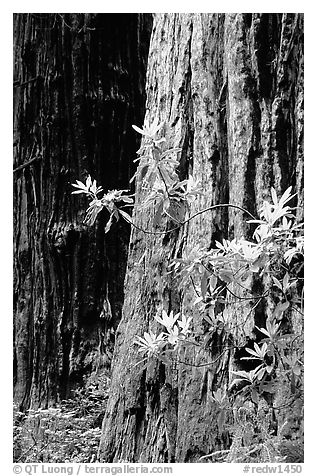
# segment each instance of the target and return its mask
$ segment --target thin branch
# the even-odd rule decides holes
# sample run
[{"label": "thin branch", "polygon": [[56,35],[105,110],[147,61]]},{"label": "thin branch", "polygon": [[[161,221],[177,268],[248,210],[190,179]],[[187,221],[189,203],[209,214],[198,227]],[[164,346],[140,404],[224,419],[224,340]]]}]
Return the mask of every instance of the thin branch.
[{"label": "thin branch", "polygon": [[176,362],[182,364],[189,366],[198,368],[207,366],[212,365],[218,362],[223,355],[229,350],[235,349],[239,349],[242,347],[234,346],[230,346],[232,347],[228,347],[214,360],[213,361],[202,364],[193,364],[179,360],[180,359],[175,359]]},{"label": "thin branch", "polygon": [[221,454],[225,454],[230,452],[232,450],[220,450],[216,451],[210,454],[206,455],[203,456],[199,458],[199,461],[209,458],[211,458],[216,455],[219,454],[219,455]]},{"label": "thin branch", "polygon": [[236,298],[240,300],[253,300],[265,298],[269,293],[259,296],[248,297],[238,296],[231,291],[228,286],[229,286],[230,282],[226,287],[227,291]]},{"label": "thin branch", "polygon": [[279,406],[275,406],[273,405],[269,408],[272,408],[274,410],[279,410],[283,408],[291,407],[295,401],[297,401],[301,398],[302,400],[302,396],[298,391],[291,400],[284,404]]},{"label": "thin branch", "polygon": [[[255,304],[250,310],[245,319],[243,323],[236,324],[235,326],[231,327],[230,328],[231,331],[239,327],[241,327],[241,325],[243,325],[243,329],[246,324],[246,323],[250,317],[251,317],[254,310],[265,296],[261,296],[263,297],[259,297],[258,301]],[[238,346],[237,348],[239,348]],[[243,346],[242,347],[243,349]]]},{"label": "thin branch", "polygon": [[71,30],[73,30],[73,27],[67,24],[63,15],[58,13],[57,15],[61,18],[62,21],[65,25],[67,27]]},{"label": "thin branch", "polygon": [[38,156],[34,157],[25,163],[13,169],[13,173],[15,173],[25,168],[37,160],[41,159],[41,156]]},{"label": "thin branch", "polygon": [[41,76],[38,76],[34,77],[21,83],[18,80],[13,82],[13,86],[17,88],[18,87],[22,87],[32,82],[33,82],[37,81],[40,77]]},{"label": "thin branch", "polygon": [[181,224],[181,222],[179,222],[176,218],[171,215],[165,210],[166,215],[174,221],[177,221],[177,223]]},{"label": "thin branch", "polygon": [[36,445],[37,447],[37,442],[36,442],[23,453],[22,454],[17,460],[16,462],[20,462],[24,456],[26,456]]},{"label": "thin branch", "polygon": [[190,278],[195,292],[198,298],[199,297],[200,297],[199,293],[197,291],[195,286],[194,281],[191,275],[190,274]]},{"label": "thin branch", "polygon": [[290,305],[290,308],[297,312],[302,316],[304,316],[304,313],[298,309],[298,308],[293,305]]},{"label": "thin branch", "polygon": [[193,215],[179,224],[179,225],[163,232],[156,232],[147,230],[137,225],[131,221],[129,221],[130,224],[137,229],[143,232],[144,233],[154,235],[165,235],[168,233],[170,233],[179,229],[186,224],[191,220],[204,213],[212,210],[225,207],[229,207],[237,209],[246,213],[253,219],[257,219],[247,210],[237,205],[229,204],[217,204],[212,206],[211,206],[197,212]]},{"label": "thin branch", "polygon": [[[159,172],[161,178],[164,184],[166,192],[168,197],[170,197],[168,190],[168,188],[166,182],[164,178],[161,170],[158,164],[157,169]],[[152,155],[152,160],[155,160],[153,156]]]},{"label": "thin branch", "polygon": [[257,451],[262,449],[263,448],[263,444],[260,444],[256,446],[252,449],[243,455],[237,458],[236,461],[237,462],[242,459],[256,452]]}]

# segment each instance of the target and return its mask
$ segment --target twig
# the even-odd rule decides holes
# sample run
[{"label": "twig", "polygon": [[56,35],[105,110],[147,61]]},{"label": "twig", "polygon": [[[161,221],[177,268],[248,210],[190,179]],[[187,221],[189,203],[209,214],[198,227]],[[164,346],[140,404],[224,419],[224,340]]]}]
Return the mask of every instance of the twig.
[{"label": "twig", "polygon": [[216,451],[210,454],[206,455],[203,456],[199,458],[199,461],[209,458],[213,458],[212,457],[218,454],[223,454],[228,453],[231,451],[229,450],[219,450],[217,451]]},{"label": "twig", "polygon": [[71,30],[73,30],[73,27],[67,24],[63,15],[58,13],[57,15],[60,17],[62,21],[66,26],[67,27]]},{"label": "twig", "polygon": [[246,457],[252,454],[261,449],[262,449],[263,445],[264,444],[260,444],[256,446],[251,450],[242,456],[238,457],[236,460],[237,463],[239,459],[240,461],[241,459]]},{"label": "twig", "polygon": [[194,281],[191,275],[190,274],[190,278],[195,292],[198,298],[199,297],[200,297],[199,293],[197,291],[195,286]]},{"label": "twig", "polygon": [[14,87],[22,87],[32,82],[38,81],[37,80],[41,77],[39,76],[35,76],[37,77],[32,78],[21,83],[18,81],[14,81],[13,84]]},{"label": "twig", "polygon": [[204,367],[215,364],[228,350],[237,349],[235,348],[240,349],[240,347],[236,346],[232,346],[227,348],[214,360],[203,364],[194,364],[182,361],[178,359],[176,359],[176,362],[182,364],[197,368]]},{"label": "twig", "polygon": [[291,305],[290,308],[297,312],[302,316],[304,316],[304,313],[298,309],[298,308],[293,305]]},{"label": "twig", "polygon": [[230,282],[226,287],[227,291],[232,295],[238,299],[241,300],[252,300],[261,299],[267,297],[268,293],[268,291],[266,295],[265,295],[249,297],[238,296],[231,291],[228,286],[229,286]]},{"label": "twig", "polygon": [[15,173],[25,168],[37,160],[38,160],[42,157],[41,156],[37,156],[35,157],[34,157],[25,163],[13,169],[13,173]]},{"label": "twig", "polygon": [[18,459],[16,462],[20,462],[22,458],[28,454],[36,445],[37,447],[37,442],[36,442],[23,453],[22,454]]},{"label": "twig", "polygon": [[197,212],[193,215],[179,224],[179,225],[163,232],[157,232],[146,230],[129,220],[127,220],[132,226],[141,231],[144,233],[154,235],[164,235],[168,233],[170,233],[177,230],[186,224],[191,220],[204,213],[215,209],[225,207],[229,207],[237,209],[246,213],[254,220],[256,219],[249,211],[237,205],[229,204],[218,204],[211,206]]}]

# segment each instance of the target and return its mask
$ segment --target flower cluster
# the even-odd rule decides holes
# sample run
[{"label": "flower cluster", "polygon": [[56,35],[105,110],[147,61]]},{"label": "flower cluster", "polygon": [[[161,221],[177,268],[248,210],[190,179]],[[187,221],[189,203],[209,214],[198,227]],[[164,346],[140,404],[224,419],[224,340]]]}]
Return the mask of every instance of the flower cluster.
[{"label": "flower cluster", "polygon": [[271,195],[273,203],[269,203],[268,201],[264,201],[260,212],[260,220],[248,220],[247,223],[255,223],[259,224],[253,235],[257,242],[263,241],[266,238],[270,238],[276,231],[276,223],[282,218],[282,224],[280,228],[284,230],[291,230],[291,222],[286,218],[293,218],[292,209],[286,204],[290,202],[296,194],[291,194],[292,187],[289,187],[283,194],[279,201],[278,201],[276,190],[271,187]]},{"label": "flower cluster", "polygon": [[[96,180],[92,180],[89,174],[85,183],[76,180],[76,184],[71,185],[79,190],[72,191],[72,194],[85,194],[92,198],[86,211],[86,215],[84,223],[88,225],[93,225],[98,215],[102,209],[106,209],[109,212],[110,216],[105,228],[105,233],[108,232],[114,219],[119,220],[120,215],[129,223],[131,223],[131,217],[121,208],[133,205],[133,199],[131,195],[122,195],[129,190],[111,190],[104,194],[102,198],[98,198],[98,194],[102,192],[102,187],[97,187]],[[126,204],[120,207],[117,206],[118,202]]]},{"label": "flower cluster", "polygon": [[178,223],[178,215],[177,211],[180,206],[189,205],[195,200],[198,195],[203,194],[202,190],[199,184],[195,181],[191,175],[186,179],[180,182],[177,171],[179,163],[175,155],[183,150],[180,148],[163,149],[161,144],[167,142],[164,137],[159,138],[158,134],[161,130],[164,124],[155,119],[152,124],[146,122],[142,129],[134,125],[132,127],[143,136],[143,140],[142,145],[138,152],[139,156],[134,162],[139,162],[138,169],[132,178],[131,182],[138,177],[142,183],[145,190],[149,182],[154,184],[148,189],[148,193],[140,208],[145,209],[150,206],[154,207],[155,213],[153,223],[156,225],[160,224],[163,216],[167,216]]},{"label": "flower cluster", "polygon": [[147,356],[157,355],[169,344],[171,344],[175,350],[180,342],[185,340],[190,332],[189,327],[193,317],[186,318],[183,314],[180,319],[180,313],[174,314],[172,310],[169,315],[164,309],[161,316],[155,316],[155,320],[163,326],[165,327],[165,331],[157,335],[152,332],[145,332],[143,337],[137,336],[134,343],[140,346],[138,351]]},{"label": "flower cluster", "polygon": [[[135,354],[143,356],[138,365],[154,358],[169,366],[172,360],[180,363],[174,353],[184,346],[197,346],[207,352],[222,348],[228,351],[245,350],[244,358],[236,352],[228,370],[229,377],[212,391],[211,399],[218,407],[217,423],[220,435],[225,428],[229,433],[232,418],[240,433],[239,411],[243,400],[247,406],[254,403],[258,407],[267,394],[278,394],[282,385],[287,396],[286,406],[291,406],[294,398],[301,392],[303,367],[302,336],[300,325],[298,331],[285,331],[291,327],[293,313],[303,314],[303,279],[302,275],[304,244],[302,224],[298,224],[290,204],[294,197],[290,187],[278,198],[276,190],[271,188],[271,200],[264,201],[257,218],[240,206],[232,204],[214,204],[186,218],[195,199],[203,194],[201,187],[190,173],[185,181],[180,179],[180,147],[168,148],[164,134],[166,130],[163,123],[156,118],[151,124],[147,119],[142,128],[132,125],[135,131],[142,135],[142,143],[134,162],[139,165],[130,183],[137,179],[137,188],[140,199],[137,208],[143,211],[150,208],[153,212],[151,221],[154,228],[171,219],[179,225],[162,232],[168,233],[181,227],[198,215],[219,207],[237,208],[253,218],[245,222],[254,226],[253,234],[231,239],[212,240],[211,246],[203,249],[198,241],[192,247],[188,244],[167,263],[166,275],[173,275],[178,286],[184,293],[190,285],[197,296],[191,304],[198,305],[204,322],[196,334],[190,329],[192,317],[188,318],[180,313],[162,311],[155,316],[155,329],[148,330],[141,336],[134,336]],[[131,206],[133,200],[126,190],[112,190],[105,193],[89,175],[85,183],[76,181],[74,194],[85,194],[90,200],[84,223],[92,225],[103,208],[110,215],[105,231],[109,230],[113,220],[118,220],[121,216],[128,222],[146,233],[157,234],[133,224],[131,218],[122,208]],[[260,328],[255,323],[255,310],[262,302],[264,311],[258,311],[266,317],[266,322],[261,318]],[[249,319],[253,319],[256,332],[251,332]],[[202,363],[205,366],[213,365],[224,353],[211,362]],[[138,264],[145,258],[146,250]]]},{"label": "flower cluster", "polygon": [[147,139],[154,142],[155,146],[156,145],[166,140],[165,138],[157,139],[157,134],[161,129],[164,125],[164,122],[159,123],[159,121],[157,117],[151,124],[146,120],[142,128],[137,127],[139,126],[133,125],[132,124],[132,128],[136,131],[142,135]]}]

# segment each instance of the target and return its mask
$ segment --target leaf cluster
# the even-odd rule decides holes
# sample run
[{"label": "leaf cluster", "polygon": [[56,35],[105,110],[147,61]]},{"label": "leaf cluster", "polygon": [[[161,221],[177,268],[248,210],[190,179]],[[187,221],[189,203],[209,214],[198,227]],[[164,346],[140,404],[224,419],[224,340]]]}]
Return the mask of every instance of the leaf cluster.
[{"label": "leaf cluster", "polygon": [[36,410],[31,409],[24,413],[14,407],[14,461],[24,463],[41,462],[59,463],[72,462],[91,462],[96,458],[100,441],[102,419],[107,391],[99,386],[91,385],[89,387],[75,391],[72,397],[53,407],[45,409],[40,408]]},{"label": "leaf cluster", "polygon": [[[154,328],[136,336],[134,342],[143,358],[138,364],[157,359],[168,365],[183,345],[198,345],[206,349],[208,343],[221,336],[224,342],[230,342],[232,351],[240,345],[234,339],[232,316],[236,307],[244,308],[241,303],[249,302],[255,303],[245,317],[245,323],[262,301],[270,302],[271,310],[268,305],[265,325],[254,327],[253,344],[243,348],[247,355],[241,358],[228,377],[228,382],[224,387],[213,392],[211,399],[219,409],[217,420],[220,434],[228,427],[228,420],[234,420],[232,432],[234,436],[231,449],[225,452],[227,461],[246,461],[256,455],[262,458],[265,451],[272,460],[280,461],[281,454],[273,451],[271,447],[276,438],[262,420],[261,439],[255,431],[255,425],[259,425],[259,413],[253,412],[253,423],[246,421],[239,427],[235,412],[238,402],[242,402],[238,412],[248,412],[248,405],[257,408],[265,398],[272,401],[277,399],[282,385],[286,396],[284,405],[291,406],[294,397],[302,393],[303,362],[300,335],[294,333],[291,324],[290,311],[303,315],[303,285],[298,272],[294,270],[293,262],[303,260],[304,247],[303,224],[298,224],[290,204],[295,196],[289,187],[279,198],[275,189],[271,187],[271,199],[263,202],[258,216],[246,222],[255,229],[251,238],[224,239],[211,249],[201,249],[199,242],[169,262],[168,274],[174,278],[184,294],[189,286],[193,286],[196,296],[193,307],[198,306],[208,328],[203,339],[194,332],[192,324],[195,312],[189,317],[172,310],[168,313],[164,310],[154,316]],[[193,218],[183,219],[191,204],[203,191],[191,175],[181,181],[178,176],[178,156],[181,148],[168,148],[166,139],[163,135],[164,125],[156,119],[152,123],[146,122],[143,127],[132,126],[143,138],[141,147],[137,152],[138,169],[130,181],[137,180],[141,188],[143,200],[137,205],[140,210],[154,209],[154,227],[160,225],[164,217],[170,219],[182,226]],[[85,183],[77,181],[75,194],[83,193],[91,199],[87,212],[85,222],[91,226],[102,209],[106,209],[110,216],[105,231],[108,232],[113,222],[121,217],[133,225],[131,218],[122,208],[132,206],[133,200],[126,189],[109,191],[101,197],[102,189],[89,176]],[[254,293],[254,281],[267,283],[263,294]],[[214,206],[236,207],[230,204],[219,204]],[[241,435],[242,426],[249,438]],[[212,207],[197,213],[206,213]],[[239,333],[243,334],[243,322]],[[157,333],[157,325],[163,326]]]}]

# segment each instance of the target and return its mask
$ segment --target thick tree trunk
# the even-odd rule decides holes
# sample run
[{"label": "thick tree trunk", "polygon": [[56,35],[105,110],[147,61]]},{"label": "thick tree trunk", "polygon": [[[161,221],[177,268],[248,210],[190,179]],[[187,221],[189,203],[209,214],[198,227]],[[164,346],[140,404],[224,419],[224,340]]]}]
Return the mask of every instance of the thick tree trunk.
[{"label": "thick tree trunk", "polygon": [[[181,180],[191,174],[202,183],[205,194],[192,205],[191,214],[210,205],[229,202],[246,208],[257,215],[263,199],[268,199],[271,185],[280,193],[291,185],[297,193],[298,219],[302,216],[303,188],[303,17],[299,14],[156,14],[154,20],[147,74],[147,118],[151,121],[156,118],[167,123],[166,133],[169,147],[182,147],[179,171]],[[136,363],[141,359],[133,340],[149,328],[155,329],[154,316],[161,309],[179,311],[194,318],[194,331],[204,333],[203,319],[199,312],[193,311],[194,291],[181,292],[175,280],[162,276],[172,258],[179,257],[196,246],[213,248],[216,240],[243,236],[250,238],[243,211],[222,209],[198,216],[178,231],[161,236],[145,235],[139,230],[132,230],[125,286],[125,297],[122,319],[117,330],[110,394],[103,425],[103,435],[100,447],[101,461],[160,462],[193,462],[203,455],[229,447],[228,435],[220,432],[217,426],[218,411],[211,397],[214,390],[226,387],[235,357],[234,350],[224,351],[229,342],[219,340],[206,349],[194,350],[189,346],[180,358],[184,363],[174,367],[158,362],[142,371]],[[265,307],[252,311],[252,305],[245,302],[231,317],[229,326],[232,337],[244,345],[256,326],[265,323]],[[153,230],[150,217],[135,207],[134,218],[136,225]],[[137,203],[142,202],[142,191],[138,186]],[[293,322],[300,327],[297,316],[292,316]],[[215,361],[214,365],[204,366],[209,361]]]},{"label": "thick tree trunk", "polygon": [[70,388],[75,385],[100,362],[109,365],[110,356],[105,348],[109,344],[109,329],[116,326],[120,320],[129,231],[124,225],[118,225],[112,235],[105,237],[102,221],[93,229],[82,225],[86,202],[70,196],[75,179],[85,180],[89,172],[106,190],[127,188],[132,172],[132,152],[138,144],[129,124],[141,121],[144,113],[144,88],[146,63],[152,19],[150,14],[15,14],[14,19],[14,124],[15,130],[14,179],[14,277],[14,332],[15,400],[21,409],[49,405],[67,396]]}]

